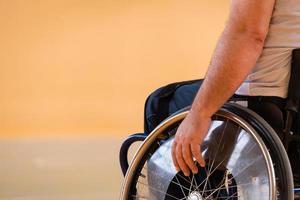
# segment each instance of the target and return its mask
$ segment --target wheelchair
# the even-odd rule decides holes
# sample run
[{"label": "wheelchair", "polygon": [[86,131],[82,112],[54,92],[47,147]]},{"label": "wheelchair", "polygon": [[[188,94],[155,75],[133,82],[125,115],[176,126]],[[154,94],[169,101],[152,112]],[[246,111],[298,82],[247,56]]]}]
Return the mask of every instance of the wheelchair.
[{"label": "wheelchair", "polygon": [[[172,143],[178,127],[189,111],[189,107],[180,110],[165,119],[149,134],[140,133],[129,136],[123,143],[120,150],[120,164],[125,177],[120,196],[121,200],[145,199],[162,200],[213,200],[217,199],[228,200],[287,200],[300,199],[300,188],[294,188],[293,175],[287,153],[288,147],[291,141],[300,142],[300,133],[294,133],[293,127],[298,110],[300,89],[299,81],[295,84],[297,78],[299,78],[300,67],[298,59],[292,68],[290,83],[289,96],[286,102],[286,116],[285,121],[284,136],[281,140],[275,131],[264,119],[243,105],[247,102],[247,97],[233,97],[218,111],[213,115],[210,128],[201,148],[202,155],[206,162],[206,166],[202,167],[195,161],[199,172],[186,177],[181,171],[176,171],[172,161],[171,151]],[[128,160],[128,151],[131,145],[138,141],[142,142],[129,165]],[[293,54],[297,54],[299,60],[300,50],[294,50]]]}]

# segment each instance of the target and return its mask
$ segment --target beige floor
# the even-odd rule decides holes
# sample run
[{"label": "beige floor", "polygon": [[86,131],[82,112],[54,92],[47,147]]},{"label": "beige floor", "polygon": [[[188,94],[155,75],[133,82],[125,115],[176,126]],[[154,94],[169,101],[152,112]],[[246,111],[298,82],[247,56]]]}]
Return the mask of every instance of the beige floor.
[{"label": "beige floor", "polygon": [[22,139],[0,139],[0,200],[111,200],[118,199],[122,181],[122,177],[118,161],[118,154],[122,138],[96,137],[83,137],[79,138],[74,138]]}]

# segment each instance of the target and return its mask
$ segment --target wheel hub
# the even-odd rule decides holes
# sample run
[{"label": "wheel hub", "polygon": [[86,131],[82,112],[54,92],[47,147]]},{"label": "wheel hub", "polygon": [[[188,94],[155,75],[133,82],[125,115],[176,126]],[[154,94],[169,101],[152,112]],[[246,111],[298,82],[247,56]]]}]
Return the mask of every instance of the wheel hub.
[{"label": "wheel hub", "polygon": [[190,200],[204,200],[204,199],[199,192],[193,191],[195,192],[193,192],[189,195],[187,199]]}]

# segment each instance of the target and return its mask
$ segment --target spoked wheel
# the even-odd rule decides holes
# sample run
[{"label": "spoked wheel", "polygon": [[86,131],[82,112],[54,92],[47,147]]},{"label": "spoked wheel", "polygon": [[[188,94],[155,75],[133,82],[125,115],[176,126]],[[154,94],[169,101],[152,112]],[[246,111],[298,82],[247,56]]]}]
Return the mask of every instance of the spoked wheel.
[{"label": "spoked wheel", "polygon": [[[198,174],[192,174],[188,177],[184,176],[182,172],[177,172],[172,162],[171,149],[174,136],[177,128],[186,115],[188,111],[183,111],[169,118],[153,131],[137,152],[127,173],[121,195],[121,199],[185,200],[207,200],[220,199],[237,200],[252,199],[254,200],[293,199],[293,190],[290,167],[283,147],[272,129],[263,123],[258,123],[260,127],[270,132],[271,138],[263,136],[263,129],[260,130],[252,124],[253,120],[240,117],[230,111],[232,108],[236,111],[246,112],[259,121],[263,120],[246,110],[249,110],[233,104],[229,104],[214,115],[208,134],[201,147],[202,154],[206,161],[206,166],[203,168],[198,165]],[[277,155],[281,153],[284,155]]]}]

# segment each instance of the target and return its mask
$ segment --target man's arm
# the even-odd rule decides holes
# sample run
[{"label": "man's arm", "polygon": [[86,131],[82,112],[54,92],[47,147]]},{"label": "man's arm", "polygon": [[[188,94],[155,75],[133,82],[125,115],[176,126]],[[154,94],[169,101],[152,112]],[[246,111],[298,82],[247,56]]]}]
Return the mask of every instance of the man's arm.
[{"label": "man's arm", "polygon": [[261,53],[268,30],[275,0],[232,0],[229,18],[225,28],[218,42],[204,81],[193,103],[189,114],[179,127],[173,144],[172,151],[173,161],[176,168],[182,170],[186,176],[190,170],[195,173],[198,171],[192,159],[192,155],[203,167],[204,161],[200,152],[200,145],[207,133],[210,123],[210,118],[234,93],[255,65]]}]

